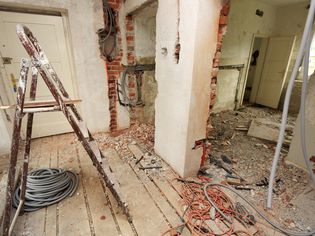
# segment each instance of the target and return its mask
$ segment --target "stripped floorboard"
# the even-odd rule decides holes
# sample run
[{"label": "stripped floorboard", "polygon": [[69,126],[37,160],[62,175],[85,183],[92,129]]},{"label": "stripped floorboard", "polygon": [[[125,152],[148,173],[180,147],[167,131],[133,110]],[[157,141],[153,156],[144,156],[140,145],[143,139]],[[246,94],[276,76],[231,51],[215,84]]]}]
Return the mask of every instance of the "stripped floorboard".
[{"label": "stripped floorboard", "polygon": [[[128,163],[122,160],[115,150],[111,149],[106,149],[102,150],[109,161],[111,167],[114,172],[123,193],[126,197],[133,219],[132,223],[128,223],[127,219],[118,206],[116,201],[107,188],[103,186],[102,181],[87,154],[73,134],[60,135],[32,140],[31,151],[30,170],[39,168],[50,167],[56,167],[68,169],[75,172],[79,175],[80,181],[77,191],[74,196],[68,198],[57,204],[47,207],[35,212],[25,213],[18,218],[13,235],[35,236],[40,235],[52,236],[75,235],[123,235],[130,236],[137,235],[141,236],[154,235],[158,236],[168,229],[181,223],[180,215],[175,211],[179,206],[174,206],[168,201],[166,197],[156,185],[144,172],[134,168],[132,163]],[[185,233],[182,235],[191,235]]]},{"label": "stripped floorboard", "polygon": [[[178,177],[170,167],[165,162],[159,162],[162,166],[161,173],[152,171],[146,171],[139,169],[140,164],[135,162],[147,151],[136,145],[129,145],[130,154],[132,152],[137,159],[125,161],[114,149],[102,149],[120,185],[121,191],[125,195],[134,222],[128,222],[126,217],[118,206],[116,201],[108,189],[103,186],[101,179],[90,159],[73,134],[66,134],[33,140],[31,147],[30,169],[49,167],[57,167],[71,170],[79,175],[80,181],[78,188],[74,196],[68,198],[57,204],[47,207],[35,212],[25,213],[18,219],[12,235],[33,236],[44,235],[48,236],[79,235],[98,235],[155,236],[160,235],[167,230],[181,224],[182,209],[180,205],[181,199],[180,193],[181,189],[181,183],[173,180]],[[275,231],[271,229],[266,230],[266,236],[274,235]],[[188,229],[184,227],[182,235],[191,235]]]}]

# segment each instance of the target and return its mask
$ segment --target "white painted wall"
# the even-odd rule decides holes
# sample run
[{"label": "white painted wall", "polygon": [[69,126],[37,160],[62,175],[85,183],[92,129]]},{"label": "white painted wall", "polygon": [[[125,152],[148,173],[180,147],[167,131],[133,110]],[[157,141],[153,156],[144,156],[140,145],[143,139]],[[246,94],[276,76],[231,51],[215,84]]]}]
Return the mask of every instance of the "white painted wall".
[{"label": "white painted wall", "polygon": [[[79,0],[75,1],[67,0],[60,1],[56,0],[49,1],[41,0],[1,0],[0,4],[5,5],[41,9],[59,10],[66,13],[68,22],[64,22],[69,25],[70,31],[66,36],[70,41],[73,52],[74,69],[75,73],[75,79],[77,83],[78,97],[82,100],[81,109],[83,118],[87,123],[88,128],[93,132],[102,131],[107,130],[109,125],[109,116],[107,90],[107,81],[104,63],[99,54],[98,38],[95,31],[103,27],[103,17],[102,4],[101,0],[90,0],[92,1]],[[2,132],[1,137],[2,140]]]},{"label": "white painted wall", "polygon": [[[286,36],[297,35],[297,39],[295,45],[286,80],[287,81],[292,71],[304,26],[308,10],[306,8],[308,1],[291,5],[277,7],[258,0],[231,0],[231,8],[229,16],[229,21],[226,34],[223,39],[221,65],[236,64],[245,64],[244,72],[246,72],[249,59],[253,36],[254,34],[264,36]],[[234,109],[234,96],[231,95],[231,90],[235,96],[236,91],[236,85],[235,81],[238,77],[237,71],[232,71],[228,72],[220,73],[218,77],[218,85],[217,101],[213,108],[214,112],[229,109]],[[240,88],[244,88],[244,83],[246,80],[246,73],[243,73],[240,81]],[[263,17],[259,17],[255,15],[256,8],[264,11]],[[240,89],[238,95],[237,94],[238,99],[242,99],[243,91]],[[229,86],[228,80],[231,84]]]},{"label": "white painted wall", "polygon": [[8,132],[5,122],[5,118],[4,114],[0,114],[0,155],[9,153],[10,147],[11,142],[9,133]]},{"label": "white painted wall", "polygon": [[[284,101],[287,84],[290,78],[296,60],[297,54],[299,49],[302,36],[308,11],[306,7],[309,3],[309,1],[304,1],[304,2],[296,4],[281,7],[277,9],[277,14],[274,31],[274,36],[281,36],[296,35],[296,39],[292,54],[286,79],[284,87],[279,105],[279,108],[282,109]],[[290,104],[289,111],[294,113],[298,113],[300,104],[300,99],[301,85],[300,81],[296,81],[293,90]],[[303,70],[301,70],[297,78],[302,79],[303,74]],[[291,16],[294,15],[294,17]]]},{"label": "white painted wall", "polygon": [[[276,8],[261,1],[257,0],[231,0],[231,7],[229,15],[229,20],[227,28],[227,32],[223,39],[222,50],[220,65],[228,65],[245,64],[240,81],[240,88],[244,87],[245,80],[245,76],[250,55],[251,46],[254,34],[261,35],[271,35],[273,31],[273,28],[276,17]],[[218,75],[217,85],[220,89],[217,93],[217,101],[214,106],[213,111],[215,112],[227,109],[234,109],[234,101],[238,76],[238,72],[234,70],[228,70],[230,71],[223,72]],[[260,17],[255,14],[257,8],[264,12],[263,17]],[[240,90],[238,96],[239,100],[244,91]]]},{"label": "white painted wall", "polygon": [[[179,63],[175,64],[174,55],[173,57],[177,31],[176,26],[178,11],[177,0],[160,0],[157,13],[156,64],[156,79],[158,83],[158,95],[156,99],[155,136],[155,150],[165,160],[182,176],[195,175],[199,167],[201,154],[201,149],[192,151],[194,141],[205,137],[207,116],[209,103],[211,62],[215,52],[217,37],[218,20],[221,1],[195,0],[184,0],[180,1],[180,25],[179,29],[181,49],[180,54]],[[167,47],[168,54],[163,56],[161,49]]]},{"label": "white painted wall", "polygon": [[[313,74],[310,79],[308,85],[308,91],[306,103],[306,140],[308,156],[310,157],[315,154],[315,74]],[[299,113],[299,115],[294,129],[294,133],[289,152],[287,159],[287,161],[305,169],[306,169],[306,165],[303,156],[301,146],[301,134],[300,121],[301,117]]]},{"label": "white painted wall", "polygon": [[134,15],[135,39],[135,53],[137,61],[143,58],[155,57],[156,37],[156,21],[157,1],[156,4],[154,4],[142,10],[137,14]]}]

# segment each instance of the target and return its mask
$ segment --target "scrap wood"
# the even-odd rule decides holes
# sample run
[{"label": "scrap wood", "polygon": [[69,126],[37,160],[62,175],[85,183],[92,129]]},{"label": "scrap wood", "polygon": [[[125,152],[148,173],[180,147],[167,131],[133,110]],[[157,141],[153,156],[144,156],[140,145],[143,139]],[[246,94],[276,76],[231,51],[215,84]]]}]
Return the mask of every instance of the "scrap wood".
[{"label": "scrap wood", "polygon": [[[58,106],[58,103],[54,100],[43,100],[41,101],[26,101],[24,104],[24,108],[30,108],[45,107]],[[64,104],[66,104],[67,105],[81,102],[83,100],[77,99],[73,100],[69,99],[68,100],[64,100]],[[16,104],[12,104],[14,105],[4,105],[0,106],[0,110],[8,109],[12,109],[16,107]]]}]

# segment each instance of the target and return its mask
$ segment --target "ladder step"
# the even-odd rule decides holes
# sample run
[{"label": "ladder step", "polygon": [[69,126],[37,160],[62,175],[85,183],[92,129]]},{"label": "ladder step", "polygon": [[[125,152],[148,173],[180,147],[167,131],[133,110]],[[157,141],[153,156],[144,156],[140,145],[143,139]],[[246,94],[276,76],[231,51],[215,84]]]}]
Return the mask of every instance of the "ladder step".
[{"label": "ladder step", "polygon": [[101,164],[102,162],[102,160],[100,151],[98,145],[95,140],[89,142],[91,148],[93,152],[97,158],[97,159]]},{"label": "ladder step", "polygon": [[80,121],[79,120],[78,125],[84,137],[85,138],[89,138],[89,133],[86,125],[84,121]]}]

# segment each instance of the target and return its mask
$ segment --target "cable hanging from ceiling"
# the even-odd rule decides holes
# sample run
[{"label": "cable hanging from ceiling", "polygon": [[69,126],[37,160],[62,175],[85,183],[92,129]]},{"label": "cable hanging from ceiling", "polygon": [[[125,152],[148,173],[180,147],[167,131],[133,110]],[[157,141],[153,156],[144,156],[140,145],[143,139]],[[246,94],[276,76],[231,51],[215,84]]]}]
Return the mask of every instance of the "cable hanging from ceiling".
[{"label": "cable hanging from ceiling", "polygon": [[97,33],[99,37],[99,43],[101,52],[101,56],[106,60],[110,62],[114,59],[117,53],[116,47],[117,45],[116,40],[117,30],[116,21],[116,17],[115,13],[113,9],[109,4],[107,0],[103,0],[104,23],[104,28],[98,30]]}]

